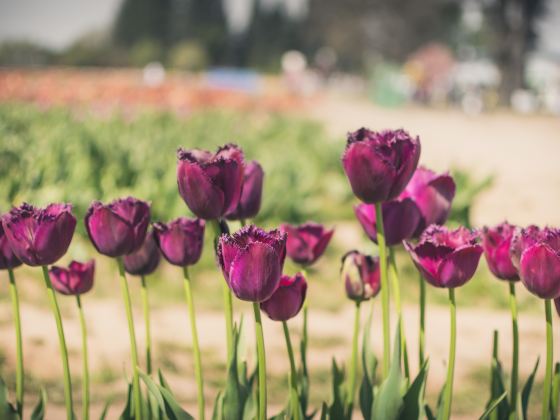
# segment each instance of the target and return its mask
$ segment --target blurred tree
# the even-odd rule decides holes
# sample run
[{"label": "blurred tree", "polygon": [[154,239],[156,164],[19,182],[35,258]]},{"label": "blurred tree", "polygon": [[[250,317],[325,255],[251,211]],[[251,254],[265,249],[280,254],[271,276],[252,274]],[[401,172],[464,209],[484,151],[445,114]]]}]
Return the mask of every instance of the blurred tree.
[{"label": "blurred tree", "polygon": [[114,35],[116,42],[124,46],[131,46],[139,42],[148,39],[152,40],[163,46],[168,46],[170,42],[171,38],[169,22],[173,11],[173,4],[172,0],[124,0],[117,15],[114,27]]}]

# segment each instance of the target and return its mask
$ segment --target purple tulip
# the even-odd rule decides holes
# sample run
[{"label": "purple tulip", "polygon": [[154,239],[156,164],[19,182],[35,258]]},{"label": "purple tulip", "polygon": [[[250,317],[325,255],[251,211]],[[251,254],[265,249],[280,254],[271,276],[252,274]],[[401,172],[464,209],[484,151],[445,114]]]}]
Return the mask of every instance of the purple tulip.
[{"label": "purple tulip", "polygon": [[286,321],[296,316],[301,309],[305,300],[307,289],[307,283],[305,277],[300,273],[292,277],[285,275],[282,276],[278,287],[269,299],[260,303],[261,310],[265,312],[270,319],[277,321]]},{"label": "purple tulip", "polygon": [[404,130],[389,130],[377,132],[362,128],[349,134],[346,148],[342,158],[343,167],[355,195],[364,202],[371,204],[394,199],[402,192],[411,178],[417,166],[421,150],[419,137],[413,138]]},{"label": "purple tulip", "polygon": [[514,234],[511,242],[510,253],[513,264],[519,269],[519,275],[523,284],[532,293],[543,299],[552,299],[560,297],[560,229],[548,228],[541,229],[535,226],[531,226],[524,229],[517,229]]},{"label": "purple tulip", "polygon": [[519,276],[517,268],[513,265],[510,254],[510,248],[515,228],[516,227],[505,222],[491,228],[485,227],[481,233],[482,241],[482,245],[487,263],[492,273],[498,278],[504,280],[515,281],[519,280]]},{"label": "purple tulip", "polygon": [[[403,240],[412,238],[421,220],[421,213],[413,200],[409,198],[386,201],[382,205],[383,218],[387,245],[392,246],[401,243]],[[354,207],[355,214],[367,235],[373,242],[377,243],[377,235],[376,214],[375,205],[371,204],[359,204]]]},{"label": "purple tulip", "polygon": [[179,193],[192,212],[198,217],[204,219],[218,219],[231,212],[235,211],[241,196],[244,174],[244,163],[242,151],[236,145],[228,144],[218,149],[216,154],[197,149],[189,150],[179,149],[177,153],[178,158],[177,177]]},{"label": "purple tulip", "polygon": [[277,230],[267,232],[253,225],[241,229],[232,235],[223,235],[219,238],[217,252],[219,261],[226,281],[232,291],[239,299],[254,302],[261,302],[269,299],[279,285],[286,254],[286,235]]},{"label": "purple tulip", "polygon": [[81,263],[73,260],[66,269],[65,267],[53,266],[49,271],[49,275],[54,289],[58,292],[65,295],[80,295],[90,291],[93,285],[94,278],[95,264],[95,260],[91,260],[85,263]]},{"label": "purple tulip", "polygon": [[12,269],[17,267],[21,265],[22,263],[16,256],[12,250],[2,224],[0,216],[0,270]]},{"label": "purple tulip", "polygon": [[185,217],[180,217],[166,224],[162,223],[158,223],[154,224],[155,237],[161,251],[165,259],[170,263],[174,265],[183,267],[196,264],[200,258],[202,252],[205,226],[205,222],[200,219],[189,219]]},{"label": "purple tulip", "polygon": [[72,239],[76,224],[76,220],[72,213],[70,204],[51,204],[44,208],[36,208],[24,202],[20,207],[14,208],[2,218],[3,228],[11,248],[16,257],[24,263],[31,266],[40,266],[53,264],[65,254]]},{"label": "purple tulip", "polygon": [[423,233],[418,244],[414,245],[406,241],[404,243],[416,266],[426,280],[435,287],[448,288],[460,287],[472,278],[477,268],[480,257],[483,251],[481,246],[477,244],[477,234],[463,227],[450,231],[445,227],[431,224]]},{"label": "purple tulip", "polygon": [[335,229],[326,230],[324,226],[318,223],[308,222],[298,226],[287,224],[280,225],[280,230],[287,234],[287,255],[295,262],[302,265],[311,265],[323,254],[333,235]]},{"label": "purple tulip", "polygon": [[448,173],[438,174],[426,168],[420,167],[416,169],[410,181],[399,198],[412,198],[420,211],[422,217],[414,236],[418,237],[426,227],[432,224],[436,224],[441,225],[445,223],[449,215],[451,208],[452,201],[455,195],[455,183],[452,177]]},{"label": "purple tulip", "polygon": [[145,239],[150,219],[150,207],[148,203],[134,198],[130,197],[116,200],[107,205],[97,201],[91,204],[85,217],[85,225],[90,238],[99,253],[112,257],[118,257],[133,253],[141,247]]},{"label": "purple tulip", "polygon": [[258,162],[252,161],[245,166],[244,173],[244,177],[241,196],[238,204],[235,210],[227,214],[227,218],[231,220],[242,220],[253,218],[258,214],[261,206],[261,202],[263,185],[264,173],[262,168]]},{"label": "purple tulip", "polygon": [[143,276],[148,275],[154,272],[158,266],[160,261],[160,254],[158,246],[156,242],[153,229],[148,232],[142,245],[139,249],[134,252],[123,257],[123,262],[126,272],[132,275]]},{"label": "purple tulip", "polygon": [[344,282],[347,296],[354,301],[361,302],[374,297],[379,293],[381,285],[380,280],[380,273],[379,258],[362,254],[355,250],[353,250],[344,255],[342,259],[341,275]]}]

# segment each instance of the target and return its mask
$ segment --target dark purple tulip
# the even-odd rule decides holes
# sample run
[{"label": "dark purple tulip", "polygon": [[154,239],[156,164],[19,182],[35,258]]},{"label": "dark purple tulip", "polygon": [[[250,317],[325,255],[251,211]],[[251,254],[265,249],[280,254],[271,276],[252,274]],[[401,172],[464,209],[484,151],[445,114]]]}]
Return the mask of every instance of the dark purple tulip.
[{"label": "dark purple tulip", "polygon": [[361,302],[374,297],[379,293],[381,285],[380,280],[380,275],[379,258],[362,254],[357,251],[353,250],[344,255],[342,262],[341,275],[344,282],[347,296],[354,301]]},{"label": "dark purple tulip", "polygon": [[183,267],[196,264],[200,258],[202,252],[205,226],[205,222],[200,219],[189,219],[185,217],[180,217],[166,224],[162,223],[158,223],[154,224],[154,229],[156,240],[165,259],[170,263],[174,265]]},{"label": "dark purple tulip", "polygon": [[102,254],[112,257],[118,257],[130,254],[140,248],[145,239],[150,219],[150,207],[148,203],[134,198],[130,197],[116,200],[107,205],[97,201],[91,204],[85,217],[85,225],[90,238],[96,249]]},{"label": "dark purple tulip", "polygon": [[278,287],[269,299],[260,303],[261,310],[265,312],[270,319],[277,321],[286,321],[296,316],[302,307],[305,300],[307,289],[306,278],[300,273],[292,277],[285,275],[282,276]]},{"label": "dark purple tulip", "polygon": [[91,260],[85,263],[80,263],[76,261],[72,261],[66,269],[65,267],[53,266],[49,271],[49,275],[54,289],[58,292],[65,295],[80,295],[90,291],[93,285],[94,278],[95,264],[95,260]]},{"label": "dark purple tulip", "polygon": [[148,275],[154,272],[158,266],[160,261],[160,254],[158,246],[156,242],[153,229],[147,235],[141,247],[134,252],[123,257],[123,262],[125,270],[130,274],[140,276]]},{"label": "dark purple tulip", "polygon": [[239,299],[254,302],[261,302],[269,299],[279,285],[286,254],[286,235],[277,230],[267,232],[253,225],[243,228],[232,235],[222,235],[218,242],[217,255],[226,281],[232,291]]},{"label": "dark purple tulip", "polygon": [[399,198],[404,198],[408,197],[414,200],[420,212],[422,217],[414,236],[419,236],[426,227],[432,224],[436,224],[441,225],[445,223],[449,215],[451,208],[452,201],[455,195],[455,183],[452,177],[448,173],[438,174],[426,168],[418,167],[405,189]]},{"label": "dark purple tulip", "polygon": [[77,221],[72,214],[70,204],[51,204],[44,208],[37,208],[25,203],[18,207],[14,208],[2,218],[3,227],[10,246],[16,257],[24,263],[31,266],[39,266],[53,264],[65,254],[71,242]]},{"label": "dark purple tulip", "polygon": [[510,248],[513,235],[516,227],[505,222],[491,228],[485,227],[482,231],[481,235],[482,239],[482,245],[488,266],[493,274],[498,278],[504,280],[515,281],[519,280],[518,269],[513,265],[510,254]]},{"label": "dark purple tulip", "polygon": [[461,286],[471,279],[477,268],[480,257],[483,251],[481,246],[477,244],[477,234],[463,227],[450,231],[445,227],[431,224],[423,233],[418,244],[414,245],[406,241],[404,243],[416,266],[426,280],[435,287],[448,288],[453,288]]},{"label": "dark purple tulip", "polygon": [[380,132],[371,131],[365,128],[361,128],[355,132],[349,134],[346,148],[342,158],[343,167],[355,195],[364,202],[371,204],[394,199],[402,192],[411,178],[417,166],[420,155],[420,141],[418,137],[413,138],[405,130],[388,130]]},{"label": "dark purple tulip", "polygon": [[244,174],[244,164],[242,151],[236,145],[228,144],[218,149],[216,154],[197,149],[189,150],[179,149],[177,153],[178,158],[177,177],[179,193],[192,212],[198,217],[204,219],[218,219],[235,210],[240,200]]},{"label": "dark purple tulip", "polygon": [[241,196],[238,204],[235,210],[227,214],[227,218],[231,220],[253,219],[258,213],[261,206],[261,202],[263,185],[264,173],[262,168],[258,162],[253,161],[245,165],[244,173],[244,177]]},{"label": "dark purple tulip", "polygon": [[560,297],[560,229],[548,228],[541,229],[535,226],[531,226],[524,229],[517,229],[511,241],[510,253],[513,264],[519,269],[519,275],[523,284],[532,293],[543,299],[552,299]]},{"label": "dark purple tulip", "polygon": [[[409,198],[403,198],[382,203],[382,208],[386,240],[386,245],[391,246],[396,245],[402,242],[403,240],[412,238],[421,220],[421,213],[413,200]],[[373,242],[377,243],[377,235],[376,214],[375,205],[371,204],[359,204],[354,207],[355,214],[367,235]]]},{"label": "dark purple tulip", "polygon": [[286,224],[280,225],[280,230],[287,234],[287,255],[295,262],[302,265],[311,265],[323,254],[333,235],[335,229],[326,230],[324,226],[318,223],[310,222],[297,226]]},{"label": "dark purple tulip", "polygon": [[17,267],[21,265],[22,263],[16,256],[12,250],[2,224],[0,216],[0,270],[12,269]]}]

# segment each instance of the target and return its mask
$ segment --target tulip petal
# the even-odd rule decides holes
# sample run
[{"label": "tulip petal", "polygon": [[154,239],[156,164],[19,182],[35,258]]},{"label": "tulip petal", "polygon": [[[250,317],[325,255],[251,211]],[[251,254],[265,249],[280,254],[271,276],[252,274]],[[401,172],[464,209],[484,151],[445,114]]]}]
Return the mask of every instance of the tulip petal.
[{"label": "tulip petal", "polygon": [[398,130],[394,133],[397,138],[394,147],[394,154],[399,157],[400,162],[396,162],[395,166],[397,169],[391,189],[388,195],[387,199],[391,199],[395,198],[402,193],[404,189],[412,177],[417,167],[420,156],[421,148],[419,138],[411,138],[407,133],[402,130]]},{"label": "tulip petal", "polygon": [[409,253],[415,265],[425,279],[432,285],[436,287],[446,287],[444,283],[439,280],[438,270],[440,263],[445,256],[452,252],[452,249],[444,246],[437,246],[428,242],[422,243],[415,247],[405,240],[404,244],[405,248]]},{"label": "tulip petal", "polygon": [[481,246],[477,245],[472,245],[457,249],[445,257],[438,266],[438,276],[442,285],[447,288],[453,288],[461,286],[471,279],[475,273],[478,265],[478,263],[483,251]]},{"label": "tulip petal", "polygon": [[241,197],[243,183],[244,169],[242,163],[231,159],[220,159],[205,165],[204,170],[212,181],[213,185],[216,185],[223,193],[223,199],[220,216],[231,212],[235,210]]},{"label": "tulip petal", "polygon": [[538,243],[524,250],[521,257],[520,264],[520,276],[523,283],[530,292],[544,299],[552,299],[560,297],[560,257],[548,244]]},{"label": "tulip petal", "polygon": [[94,204],[86,216],[85,221],[86,228],[95,248],[102,254],[113,257],[125,255],[135,238],[134,230],[129,223],[106,206],[98,205]]},{"label": "tulip petal", "polygon": [[73,236],[76,224],[76,220],[72,214],[65,210],[52,220],[46,220],[38,223],[35,234],[33,244],[35,252],[39,257],[38,261],[40,265],[46,265],[54,263],[62,257],[67,251]]},{"label": "tulip petal", "polygon": [[221,216],[225,201],[224,192],[212,181],[203,168],[197,164],[186,161],[179,161],[177,168],[177,176],[179,192],[181,196],[191,211],[199,217],[206,219],[215,219]]}]

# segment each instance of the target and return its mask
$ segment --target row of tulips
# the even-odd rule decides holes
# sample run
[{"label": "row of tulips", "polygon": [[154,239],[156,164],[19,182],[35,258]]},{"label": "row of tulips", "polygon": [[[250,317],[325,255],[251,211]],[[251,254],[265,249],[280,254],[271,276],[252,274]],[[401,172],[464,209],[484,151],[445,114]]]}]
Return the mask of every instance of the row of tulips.
[{"label": "row of tulips", "polygon": [[[525,418],[530,385],[523,390],[524,398],[520,402],[518,370],[519,350],[515,282],[520,279],[530,292],[544,300],[547,326],[547,353],[542,418],[556,417],[558,389],[552,389],[552,366],[551,299],[560,298],[560,229],[517,228],[506,223],[474,232],[462,227],[452,230],[444,227],[456,191],[453,179],[447,174],[438,174],[418,166],[421,142],[403,130],[378,132],[362,129],[350,134],[341,160],[352,190],[363,203],[355,207],[356,216],[368,237],[377,244],[377,257],[351,250],[343,256],[341,274],[347,296],[357,304],[348,376],[333,362],[333,400],[321,407],[321,418],[350,419],[354,412],[360,360],[363,377],[360,387],[360,409],[365,419],[451,418],[456,339],[455,290],[473,277],[483,252],[494,275],[509,282],[513,332],[513,361],[510,390],[493,394],[483,417],[506,418]],[[256,162],[245,162],[242,150],[229,143],[214,153],[198,150],[178,150],[177,181],[180,195],[197,219],[182,217],[167,223],[150,223],[150,204],[131,197],[105,203],[92,202],[83,222],[97,252],[116,260],[129,330],[132,378],[123,418],[192,418],[177,402],[160,371],[156,381],[152,364],[149,304],[146,277],[156,270],[162,256],[171,264],[182,268],[192,338],[199,420],[205,418],[204,380],[189,267],[197,263],[203,250],[204,229],[208,224],[214,230],[216,258],[225,280],[223,289],[228,365],[226,386],[215,399],[213,419],[267,418],[266,357],[261,311],[274,321],[282,322],[290,365],[288,405],[275,418],[311,419],[315,413],[308,408],[310,379],[307,364],[307,271],[323,254],[335,232],[313,222],[297,226],[285,224],[269,232],[246,222],[259,213],[264,177],[263,168]],[[41,209],[24,203],[3,216],[0,226],[0,268],[8,270],[17,336],[16,406],[0,407],[15,418],[23,418],[24,396],[23,352],[17,292],[13,269],[22,264],[41,268],[57,327],[64,374],[64,385],[67,419],[75,418],[69,365],[63,325],[55,292],[76,297],[83,335],[82,418],[89,418],[89,383],[86,323],[80,296],[93,287],[94,260],[84,263],[74,261],[67,267],[52,266],[68,251],[77,222],[68,204],[53,204]],[[424,396],[428,367],[425,351],[426,283],[449,291],[451,327],[447,377],[437,413],[425,404]],[[399,273],[394,254],[401,243],[419,270],[419,370],[414,378],[409,360],[406,331],[401,312]],[[253,303],[257,354],[256,373],[250,374],[238,347],[242,321],[235,322],[233,297]],[[360,327],[361,305],[381,292],[383,349],[380,379],[375,376],[376,359],[370,348],[371,312],[365,325]],[[132,307],[126,275],[140,276],[146,340],[145,372],[140,369]],[[296,360],[288,322],[303,310],[303,324],[299,367]],[[389,325],[391,293],[399,322],[394,345],[391,349]],[[283,271],[286,254],[300,267],[300,272],[290,275]],[[243,228],[231,234],[226,220],[239,220]],[[364,336],[361,359],[358,342],[360,333]],[[141,379],[146,385],[148,396],[142,394]]]}]

